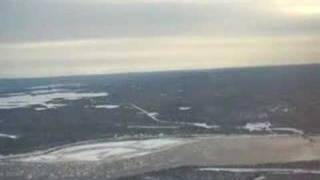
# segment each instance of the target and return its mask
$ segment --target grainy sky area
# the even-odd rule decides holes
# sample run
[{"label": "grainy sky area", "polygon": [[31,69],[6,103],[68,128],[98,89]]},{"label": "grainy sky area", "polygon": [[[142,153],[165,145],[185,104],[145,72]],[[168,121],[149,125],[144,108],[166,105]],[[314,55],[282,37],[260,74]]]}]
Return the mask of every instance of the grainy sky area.
[{"label": "grainy sky area", "polygon": [[194,69],[288,64],[315,63],[320,63],[320,0],[0,0],[0,78],[52,76],[83,74],[103,74],[125,72],[157,71],[181,69]]}]

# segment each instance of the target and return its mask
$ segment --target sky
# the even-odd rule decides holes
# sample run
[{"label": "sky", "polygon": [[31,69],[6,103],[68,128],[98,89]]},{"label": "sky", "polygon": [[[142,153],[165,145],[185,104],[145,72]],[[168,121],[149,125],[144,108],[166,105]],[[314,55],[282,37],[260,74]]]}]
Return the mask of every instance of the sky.
[{"label": "sky", "polygon": [[320,63],[320,2],[316,0],[194,0],[0,0],[0,78],[33,77],[118,73],[219,68],[293,64]]}]

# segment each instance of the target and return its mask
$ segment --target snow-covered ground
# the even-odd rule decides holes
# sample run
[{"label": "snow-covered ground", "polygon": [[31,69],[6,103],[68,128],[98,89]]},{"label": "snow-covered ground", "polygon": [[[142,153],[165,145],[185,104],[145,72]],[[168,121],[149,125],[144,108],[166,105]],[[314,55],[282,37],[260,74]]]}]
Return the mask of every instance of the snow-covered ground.
[{"label": "snow-covered ground", "polygon": [[0,109],[7,109],[22,108],[31,106],[36,105],[40,105],[44,107],[40,108],[34,109],[38,111],[40,110],[44,110],[43,108],[51,109],[52,108],[56,108],[60,107],[65,106],[65,104],[49,102],[56,99],[73,100],[77,100],[85,98],[92,98],[108,96],[108,93],[104,92],[85,92],[71,91],[62,87],[65,87],[61,84],[58,85],[54,85],[40,86],[30,88],[31,91],[23,92],[12,94],[3,94],[0,98]]},{"label": "snow-covered ground", "polygon": [[[131,140],[112,142],[100,142],[96,141],[86,142],[58,147],[44,151],[18,155],[12,155],[0,157],[0,180],[4,173],[16,174],[20,170],[21,164],[27,168],[18,176],[28,180],[28,176],[38,177],[39,172],[44,172],[45,176],[49,173],[61,179],[65,179],[71,174],[77,174],[83,171],[89,175],[94,175],[101,172],[101,168],[105,169],[104,173],[109,177],[117,177],[125,175],[133,175],[177,167],[191,166],[196,167],[198,171],[228,172],[235,173],[254,173],[258,175],[271,174],[313,174],[320,175],[320,171],[316,166],[315,169],[291,168],[287,167],[279,168],[260,168],[255,165],[306,162],[316,162],[320,160],[320,136],[312,136],[308,138],[295,135],[277,135],[226,135],[187,137],[183,138],[173,137],[150,139]],[[257,168],[239,168],[242,166],[257,167]],[[82,177],[86,175],[81,174],[74,177]],[[263,180],[263,178],[255,179],[256,180]],[[86,168],[91,166],[95,168]],[[220,168],[222,167],[231,167],[229,168]]]},{"label": "snow-covered ground", "polygon": [[5,138],[14,139],[18,139],[18,136],[16,135],[8,134],[0,133],[0,138]]},{"label": "snow-covered ground", "polygon": [[189,123],[187,122],[184,124],[189,125],[202,128],[209,129],[217,129],[221,127],[217,125],[209,125],[206,123],[199,123],[191,122]]},{"label": "snow-covered ground", "polygon": [[6,109],[21,108],[30,106],[35,105],[40,105],[44,106],[48,108],[52,108],[61,107],[61,104],[49,103],[51,101],[55,99],[73,100],[77,100],[85,98],[90,98],[108,96],[108,93],[88,93],[68,92],[56,92],[58,93],[41,94],[31,95],[27,94],[15,96],[1,97],[0,98],[0,109]]},{"label": "snow-covered ground", "polygon": [[77,161],[98,161],[102,160],[106,161],[114,159],[123,159],[140,156],[146,155],[155,152],[159,150],[163,150],[171,147],[183,144],[191,141],[184,141],[181,139],[175,138],[167,139],[158,139],[138,140],[111,142],[96,143],[90,144],[77,145],[66,147],[52,151],[48,153],[38,153],[35,155],[30,154],[25,157],[16,159],[19,161],[34,162],[44,162]]},{"label": "snow-covered ground", "polygon": [[256,131],[271,131],[271,123],[269,122],[259,122],[255,123],[248,123],[242,128],[245,129],[251,132]]},{"label": "snow-covered ground", "polygon": [[182,106],[178,108],[180,111],[186,111],[191,110],[191,107],[183,106]]},{"label": "snow-covered ground", "polygon": [[303,134],[305,133],[301,130],[289,127],[275,127],[269,122],[256,122],[252,123],[248,123],[242,127],[239,127],[239,129],[243,129],[247,130],[251,132],[260,131],[264,131],[276,133],[277,132],[287,132],[297,134]]},{"label": "snow-covered ground", "polygon": [[120,105],[107,104],[105,105],[98,105],[94,106],[95,108],[100,109],[116,109],[120,107]]}]

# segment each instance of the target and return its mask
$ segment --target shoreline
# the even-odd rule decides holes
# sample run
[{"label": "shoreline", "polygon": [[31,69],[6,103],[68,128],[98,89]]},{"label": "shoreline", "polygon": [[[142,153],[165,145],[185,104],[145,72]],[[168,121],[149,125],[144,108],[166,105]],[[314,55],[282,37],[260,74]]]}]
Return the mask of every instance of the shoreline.
[{"label": "shoreline", "polygon": [[[165,169],[187,166],[215,167],[220,166],[241,166],[254,165],[292,163],[297,162],[320,161],[320,136],[311,136],[307,139],[301,136],[295,135],[241,135],[233,136],[218,135],[216,136],[206,136],[190,138],[160,138],[144,140],[96,143],[74,146],[67,146],[63,149],[44,153],[38,152],[35,154],[30,153],[24,156],[20,155],[15,158],[12,156],[8,159],[4,159],[0,160],[0,177],[6,177],[6,174],[23,179],[31,175],[35,179],[40,179],[47,175],[53,175],[59,179],[66,179],[71,176],[75,176],[75,178],[95,177],[114,178],[135,175]],[[95,157],[92,159],[84,159],[89,157]],[[121,150],[114,154],[115,150]]]}]

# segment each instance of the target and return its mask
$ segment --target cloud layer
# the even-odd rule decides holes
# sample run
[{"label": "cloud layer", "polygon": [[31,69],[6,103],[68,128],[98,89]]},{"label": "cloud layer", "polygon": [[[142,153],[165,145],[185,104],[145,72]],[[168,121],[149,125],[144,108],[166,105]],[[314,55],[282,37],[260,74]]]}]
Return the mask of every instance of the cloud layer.
[{"label": "cloud layer", "polygon": [[309,63],[318,62],[319,53],[315,49],[319,44],[320,20],[320,2],[313,0],[301,1],[287,0],[278,0],[263,1],[241,0],[151,0],[94,0],[90,1],[82,0],[31,0],[27,1],[13,0],[2,0],[0,4],[0,16],[1,20],[0,33],[0,77],[29,76],[43,76],[77,74],[105,73],[178,69],[250,66],[276,64]]}]

